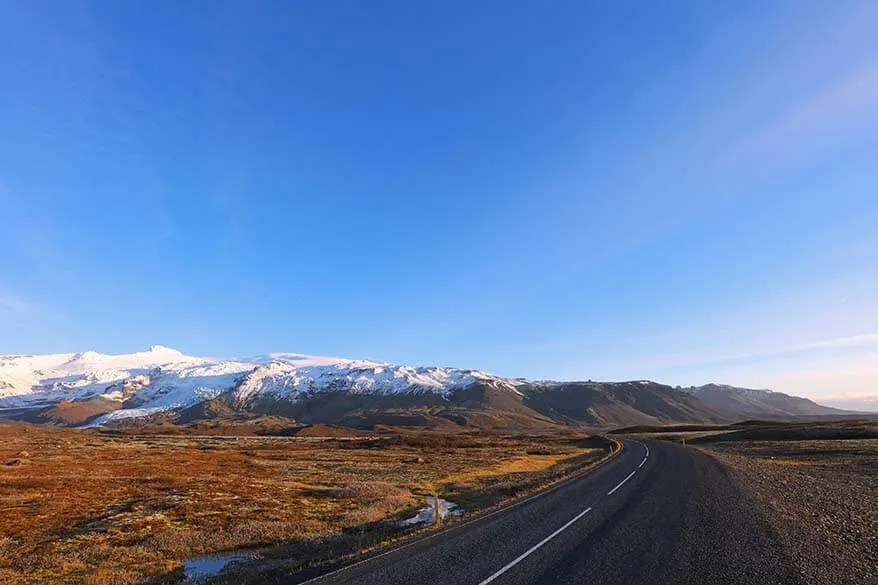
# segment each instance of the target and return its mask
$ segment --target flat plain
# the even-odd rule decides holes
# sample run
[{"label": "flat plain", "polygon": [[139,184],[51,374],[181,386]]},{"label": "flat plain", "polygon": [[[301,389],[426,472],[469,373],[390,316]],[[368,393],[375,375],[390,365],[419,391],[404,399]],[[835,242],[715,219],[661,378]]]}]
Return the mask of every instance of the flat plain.
[{"label": "flat plain", "polygon": [[[401,535],[398,520],[414,515],[424,505],[425,495],[436,494],[459,505],[464,514],[495,506],[586,467],[607,456],[613,443],[584,433],[535,432],[512,434],[481,432],[449,435],[434,432],[394,430],[366,434],[329,428],[314,428],[295,436],[249,436],[233,435],[159,434],[72,430],[3,422],[0,431],[0,582],[14,585],[35,582],[113,584],[133,583],[151,577],[160,582],[180,582],[185,559],[216,552],[267,548],[301,566],[337,558]],[[296,568],[290,562],[282,563],[284,571]]]},{"label": "flat plain", "polygon": [[878,439],[818,440],[713,442],[707,451],[731,470],[744,489],[764,504],[768,511],[767,516],[777,531],[788,553],[802,574],[808,576],[808,582],[818,584],[878,582]]}]

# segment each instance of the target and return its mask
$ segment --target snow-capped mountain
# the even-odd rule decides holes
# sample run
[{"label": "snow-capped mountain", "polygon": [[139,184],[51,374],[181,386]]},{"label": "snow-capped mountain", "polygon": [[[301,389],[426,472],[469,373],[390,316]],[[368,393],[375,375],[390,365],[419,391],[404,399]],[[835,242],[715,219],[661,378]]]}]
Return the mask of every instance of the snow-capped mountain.
[{"label": "snow-capped mountain", "polygon": [[94,352],[45,355],[0,355],[0,417],[68,425],[102,425],[137,418],[148,422],[154,418],[184,424],[205,419],[277,416],[304,424],[319,422],[372,428],[376,425],[431,426],[463,425],[496,428],[531,428],[554,424],[584,424],[604,427],[673,422],[732,422],[749,418],[788,418],[806,415],[831,415],[843,413],[803,399],[776,392],[712,385],[682,389],[644,380],[625,382],[541,382],[505,378],[474,370],[440,367],[415,367],[371,361],[281,353],[250,358],[228,359],[189,356],[167,347],[153,346],[147,351],[111,356]]},{"label": "snow-capped mountain", "polygon": [[69,354],[0,356],[0,408],[38,407],[64,400],[99,398],[118,402],[120,408],[93,422],[100,424],[122,418],[135,417],[188,407],[225,394],[231,395],[240,406],[264,398],[291,402],[325,392],[340,392],[385,396],[389,395],[428,393],[447,398],[450,392],[467,387],[477,381],[500,379],[482,372],[452,368],[396,366],[379,362],[283,353],[244,359],[224,359],[193,357],[163,346],[153,346],[147,351],[121,355],[107,355],[91,351]]}]

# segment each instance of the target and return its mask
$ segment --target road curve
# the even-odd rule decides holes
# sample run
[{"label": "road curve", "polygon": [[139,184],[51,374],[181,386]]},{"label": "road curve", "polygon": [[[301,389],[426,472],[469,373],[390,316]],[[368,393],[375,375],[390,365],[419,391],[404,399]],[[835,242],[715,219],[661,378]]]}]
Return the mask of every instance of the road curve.
[{"label": "road curve", "polygon": [[767,525],[738,492],[725,471],[715,460],[695,450],[670,443],[623,440],[624,450],[613,460],[574,480],[507,509],[307,581],[289,581],[314,585],[447,585],[652,584],[713,584],[782,585],[802,582],[774,540]]}]

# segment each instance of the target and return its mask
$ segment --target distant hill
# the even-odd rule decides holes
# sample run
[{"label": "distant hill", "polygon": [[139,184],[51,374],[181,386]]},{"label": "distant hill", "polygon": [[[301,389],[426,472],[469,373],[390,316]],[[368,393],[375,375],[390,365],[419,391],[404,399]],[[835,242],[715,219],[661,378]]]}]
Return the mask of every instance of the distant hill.
[{"label": "distant hill", "polygon": [[557,382],[531,383],[521,388],[525,395],[525,405],[557,420],[571,421],[594,426],[609,426],[679,422],[730,422],[739,418],[735,412],[700,400],[690,394],[669,386],[650,381],[631,381],[627,382]]},{"label": "distant hill", "polygon": [[[234,391],[175,412],[164,412],[151,416],[148,420],[186,424],[209,420],[239,421],[246,417],[283,416],[307,425],[334,425],[363,429],[391,426],[415,427],[451,430],[456,427],[472,427],[485,429],[514,430],[566,426],[612,427],[636,422],[640,424],[658,424],[676,422],[709,422],[723,423],[740,419],[735,414],[706,404],[684,392],[655,382],[533,382],[501,380],[481,380],[451,391],[445,396],[421,393],[390,395],[363,394],[340,391],[319,393],[292,401],[271,397],[259,397],[237,404]],[[134,421],[128,420],[124,426],[130,426]]]},{"label": "distant hill", "polygon": [[701,386],[682,388],[683,391],[712,406],[730,411],[747,418],[785,418],[807,416],[826,416],[852,414],[850,412],[820,405],[807,399],[765,389],[752,389],[712,383]]}]

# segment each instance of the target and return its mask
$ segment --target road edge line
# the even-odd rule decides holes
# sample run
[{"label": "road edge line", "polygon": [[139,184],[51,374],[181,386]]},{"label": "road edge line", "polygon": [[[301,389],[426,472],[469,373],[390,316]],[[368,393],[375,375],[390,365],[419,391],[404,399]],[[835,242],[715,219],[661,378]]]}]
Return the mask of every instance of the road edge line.
[{"label": "road edge line", "polygon": [[441,529],[415,537],[410,541],[376,554],[297,583],[297,585],[306,585],[355,567],[378,558],[391,554],[453,531],[486,519],[500,513],[504,512],[550,493],[601,467],[616,458],[625,448],[619,439],[598,435],[606,439],[616,446],[608,455],[582,470],[576,472],[553,483],[547,485],[536,493],[527,496],[522,499],[514,500],[495,509],[489,509],[460,523],[456,523]]}]

